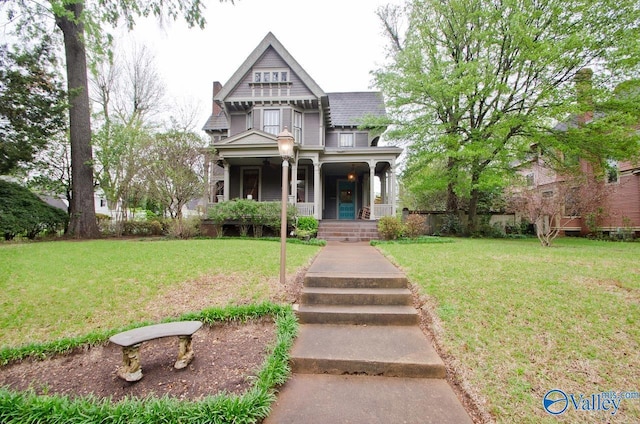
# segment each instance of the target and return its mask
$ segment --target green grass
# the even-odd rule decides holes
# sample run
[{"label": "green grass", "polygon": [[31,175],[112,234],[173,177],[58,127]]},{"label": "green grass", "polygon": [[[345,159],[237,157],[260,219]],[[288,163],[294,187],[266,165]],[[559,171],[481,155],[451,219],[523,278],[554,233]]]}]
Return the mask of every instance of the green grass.
[{"label": "green grass", "polygon": [[[219,290],[242,291],[256,304],[269,298],[269,291],[263,287],[266,280],[278,278],[280,243],[256,240],[204,239],[187,241],[175,240],[144,241],[140,240],[112,240],[49,242],[0,245],[0,347],[34,343],[78,336],[102,329],[119,327],[150,319],[143,307],[156,299],[158,294],[184,282],[207,276],[231,276],[243,282],[242,287],[224,287]],[[287,244],[287,275],[308,264],[320,247],[297,244]]]},{"label": "green grass", "polygon": [[[194,422],[201,423],[254,423],[266,417],[275,398],[275,388],[285,382],[290,372],[288,353],[297,332],[297,323],[292,307],[263,303],[258,305],[236,306],[208,309],[198,313],[186,314],[176,319],[183,320],[197,319],[209,324],[222,321],[251,319],[270,315],[274,318],[277,330],[277,339],[257,375],[253,387],[243,395],[231,395],[224,393],[194,402],[168,398],[127,399],[113,404],[110,400],[87,397],[72,399],[66,396],[39,396],[31,392],[17,392],[0,388],[0,423],[42,423],[137,423],[142,424]],[[121,331],[117,329],[74,339],[64,339],[54,343],[31,346],[31,353],[14,349],[0,350],[0,357],[16,360],[28,354],[44,355],[60,353],[59,346],[65,346],[69,349],[80,346],[90,339],[94,342],[105,342],[109,335]]]},{"label": "green grass", "polygon": [[640,391],[640,243],[609,243],[567,238],[555,241],[553,248],[541,248],[536,240],[457,240],[453,243],[408,245],[384,244],[378,247],[404,270],[412,282],[419,286],[442,329],[438,337],[446,355],[451,357],[460,374],[480,396],[486,409],[500,423],[611,422],[640,422],[640,400],[624,400],[617,415],[569,410],[557,418],[548,414],[542,409],[542,398],[548,390],[557,388],[569,393],[589,395],[605,391]]}]

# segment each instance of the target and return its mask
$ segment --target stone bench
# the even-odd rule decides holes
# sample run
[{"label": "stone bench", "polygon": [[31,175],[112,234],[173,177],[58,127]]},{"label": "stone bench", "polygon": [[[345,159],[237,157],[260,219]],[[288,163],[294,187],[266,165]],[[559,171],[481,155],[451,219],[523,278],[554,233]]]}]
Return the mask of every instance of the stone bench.
[{"label": "stone bench", "polygon": [[139,381],[143,377],[140,363],[139,350],[140,346],[143,342],[166,337],[179,337],[179,348],[178,357],[174,365],[175,369],[183,369],[190,363],[194,356],[191,343],[193,334],[202,326],[202,322],[198,321],[179,321],[159,324],[142,327],[116,334],[108,339],[113,343],[122,346],[123,352],[123,365],[118,369],[117,376],[129,382]]}]

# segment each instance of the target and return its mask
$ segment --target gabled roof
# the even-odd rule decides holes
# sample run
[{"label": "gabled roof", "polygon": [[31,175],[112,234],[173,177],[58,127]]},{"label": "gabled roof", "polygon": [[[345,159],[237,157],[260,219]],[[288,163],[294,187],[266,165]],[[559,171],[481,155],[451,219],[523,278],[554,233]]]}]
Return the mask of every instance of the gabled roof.
[{"label": "gabled roof", "polygon": [[215,96],[215,100],[224,100],[235,88],[242,80],[266,51],[271,46],[282,58],[287,64],[292,72],[296,74],[316,97],[325,97],[326,94],[298,63],[270,31],[261,42],[247,58],[231,77],[223,87],[221,91]]},{"label": "gabled roof", "polygon": [[330,120],[332,126],[337,127],[358,126],[362,124],[362,120],[365,116],[382,117],[387,117],[381,92],[344,92],[342,93],[328,93],[329,102]]}]

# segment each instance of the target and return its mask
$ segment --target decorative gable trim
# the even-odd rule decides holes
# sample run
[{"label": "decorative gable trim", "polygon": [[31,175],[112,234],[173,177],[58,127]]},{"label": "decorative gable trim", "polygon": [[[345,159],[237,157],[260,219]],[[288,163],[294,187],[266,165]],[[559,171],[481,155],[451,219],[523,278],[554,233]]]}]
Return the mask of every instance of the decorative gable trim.
[{"label": "decorative gable trim", "polygon": [[277,147],[277,138],[273,135],[257,129],[253,129],[222,140],[216,143],[216,147],[229,147],[252,146]]},{"label": "decorative gable trim", "polygon": [[288,65],[290,70],[297,75],[314,95],[319,98],[326,97],[325,93],[290,54],[270,31],[261,42],[247,58],[240,67],[231,77],[214,99],[224,101],[243,80],[246,74],[253,70],[254,66],[259,60],[269,47],[272,47]]}]

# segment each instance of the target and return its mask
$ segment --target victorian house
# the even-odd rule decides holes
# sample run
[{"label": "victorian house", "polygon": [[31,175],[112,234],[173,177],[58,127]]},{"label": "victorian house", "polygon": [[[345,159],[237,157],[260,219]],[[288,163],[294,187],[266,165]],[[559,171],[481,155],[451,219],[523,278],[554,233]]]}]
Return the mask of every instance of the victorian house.
[{"label": "victorian house", "polygon": [[294,135],[295,150],[290,169],[289,202],[295,204],[300,215],[312,216],[320,220],[376,219],[396,212],[396,184],[395,169],[401,148],[378,146],[382,128],[366,124],[373,119],[386,117],[382,95],[378,92],[353,92],[325,93],[270,32],[225,84],[213,82],[213,105],[212,114],[203,128],[211,138],[208,153],[209,203],[242,198],[258,201],[279,201],[281,197],[282,160],[279,155],[276,136],[286,128]]}]

